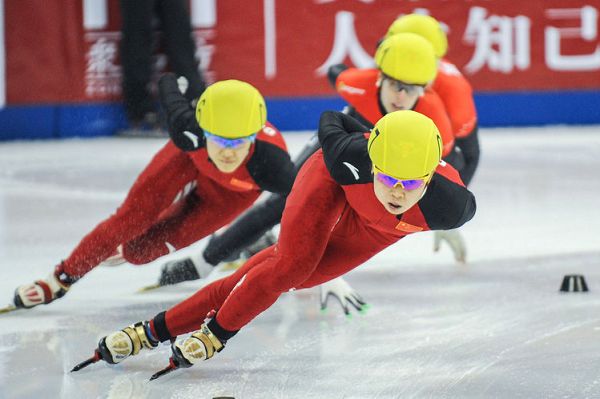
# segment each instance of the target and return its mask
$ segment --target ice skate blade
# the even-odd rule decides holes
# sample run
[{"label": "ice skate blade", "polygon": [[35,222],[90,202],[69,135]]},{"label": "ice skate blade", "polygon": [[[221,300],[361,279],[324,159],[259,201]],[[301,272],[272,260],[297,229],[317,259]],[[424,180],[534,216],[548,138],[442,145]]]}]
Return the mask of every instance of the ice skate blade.
[{"label": "ice skate blade", "polygon": [[167,367],[157,372],[150,377],[150,381],[152,381],[175,370],[179,368],[178,367],[171,363],[167,366]]},{"label": "ice skate blade", "polygon": [[0,308],[0,314],[8,313],[19,309],[19,308],[13,305],[8,305],[8,306]]},{"label": "ice skate blade", "polygon": [[142,293],[150,291],[152,291],[161,287],[163,287],[159,284],[154,284],[146,286],[145,286],[137,290],[137,293]]},{"label": "ice skate blade", "polygon": [[71,371],[72,372],[76,372],[88,366],[101,360],[101,356],[99,352],[96,350],[91,358],[85,360],[77,364]]}]

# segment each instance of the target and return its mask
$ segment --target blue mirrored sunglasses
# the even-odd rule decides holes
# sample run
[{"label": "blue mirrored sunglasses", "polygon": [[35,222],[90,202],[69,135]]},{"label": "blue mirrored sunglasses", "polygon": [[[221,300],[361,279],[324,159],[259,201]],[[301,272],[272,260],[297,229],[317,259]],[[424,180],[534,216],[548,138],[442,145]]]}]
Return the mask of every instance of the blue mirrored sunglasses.
[{"label": "blue mirrored sunglasses", "polygon": [[378,181],[382,183],[389,188],[393,188],[399,185],[399,186],[405,190],[410,191],[416,190],[424,185],[427,179],[410,179],[404,180],[395,178],[378,171],[375,171],[375,174]]},{"label": "blue mirrored sunglasses", "polygon": [[235,139],[230,139],[219,136],[206,132],[204,132],[205,138],[218,146],[222,148],[236,148],[246,143],[253,143],[256,138],[256,134],[251,135],[246,137]]}]

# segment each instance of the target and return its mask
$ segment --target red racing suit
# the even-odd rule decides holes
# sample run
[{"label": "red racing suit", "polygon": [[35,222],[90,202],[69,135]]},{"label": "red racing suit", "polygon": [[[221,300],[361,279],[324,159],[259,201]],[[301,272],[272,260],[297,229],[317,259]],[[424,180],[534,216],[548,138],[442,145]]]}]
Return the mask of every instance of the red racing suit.
[{"label": "red racing suit", "polygon": [[320,119],[319,136],[322,148],[310,157],[300,170],[285,206],[278,243],[255,255],[233,274],[203,288],[191,297],[167,311],[159,314],[151,321],[152,330],[162,342],[198,328],[210,311],[217,310],[216,316],[208,322],[210,330],[222,340],[227,340],[255,317],[273,304],[281,294],[292,289],[309,288],[337,277],[353,269],[390,245],[412,233],[435,229],[451,229],[459,227],[473,217],[476,208],[474,196],[463,185],[455,169],[442,160],[420,201],[401,215],[390,215],[376,198],[373,189],[372,165],[367,150],[367,128],[348,115],[336,112],[325,112]]},{"label": "red racing suit", "polygon": [[455,152],[446,158],[458,169],[464,183],[468,185],[472,179],[479,163],[480,149],[478,138],[478,129],[476,109],[471,85],[460,72],[457,67],[446,59],[442,59],[439,64],[437,76],[432,85],[433,90],[437,93],[442,100],[450,118],[455,142]]},{"label": "red racing suit", "polygon": [[448,113],[452,126],[453,136],[458,139],[468,136],[476,126],[477,118],[471,85],[464,77],[455,65],[445,59],[441,59],[438,66],[438,72],[432,86],[433,90],[439,95]]},{"label": "red racing suit", "polygon": [[[247,157],[239,168],[229,174],[220,172],[208,157],[203,134],[195,119],[194,112],[186,98],[179,92],[175,76],[160,81],[161,102],[167,113],[172,141],[168,143],[157,153],[134,183],[124,201],[114,214],[97,226],[92,232],[85,236],[68,258],[62,264],[62,271],[75,279],[81,277],[112,254],[122,243],[124,258],[131,263],[138,264],[147,263],[174,250],[183,248],[214,232],[221,227],[228,224],[237,216],[253,204],[263,190],[287,195],[291,189],[294,176],[294,169],[281,133],[269,123],[259,132]],[[185,147],[184,143],[192,134],[194,146],[186,148],[186,152],[176,146]]]}]

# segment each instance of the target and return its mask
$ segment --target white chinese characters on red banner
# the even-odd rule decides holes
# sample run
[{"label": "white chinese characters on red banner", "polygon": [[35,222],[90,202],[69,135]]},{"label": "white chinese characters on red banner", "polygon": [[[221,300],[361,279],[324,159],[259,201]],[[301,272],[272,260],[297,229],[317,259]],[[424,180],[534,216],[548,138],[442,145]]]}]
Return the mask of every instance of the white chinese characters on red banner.
[{"label": "white chinese characters on red banner", "polygon": [[[447,58],[458,66],[471,82],[476,91],[498,91],[600,88],[600,0],[534,0],[523,2],[508,0],[458,2],[447,0],[423,0],[416,2],[400,0],[249,0],[243,2],[206,0],[190,0],[191,19],[201,66],[208,81],[235,78],[251,81],[268,96],[293,96],[334,95],[325,78],[328,66],[340,62],[360,67],[371,67],[376,44],[396,17],[404,13],[417,12],[429,14],[440,20],[447,29],[450,48]],[[117,100],[120,95],[121,72],[119,63],[120,21],[118,0],[76,1],[60,5],[39,0],[29,0],[29,8],[9,1],[5,5],[7,66],[7,103],[95,101]],[[155,70],[157,74],[167,69],[165,56],[156,56]],[[19,23],[25,19],[36,24],[35,33],[30,29],[31,25]],[[35,7],[38,2],[44,7]]]}]

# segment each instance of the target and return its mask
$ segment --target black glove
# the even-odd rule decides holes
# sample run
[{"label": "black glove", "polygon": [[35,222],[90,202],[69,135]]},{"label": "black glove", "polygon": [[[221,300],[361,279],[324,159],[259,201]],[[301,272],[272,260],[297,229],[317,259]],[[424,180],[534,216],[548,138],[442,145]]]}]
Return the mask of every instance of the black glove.
[{"label": "black glove", "polygon": [[185,85],[185,81],[171,73],[167,73],[160,78],[158,83],[160,103],[163,110],[166,116],[170,138],[177,147],[184,151],[194,151],[205,146],[205,142],[204,133],[196,120],[194,109],[186,97],[182,94],[181,90]]}]

